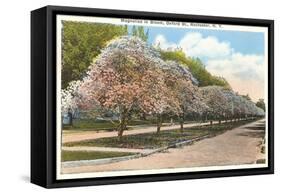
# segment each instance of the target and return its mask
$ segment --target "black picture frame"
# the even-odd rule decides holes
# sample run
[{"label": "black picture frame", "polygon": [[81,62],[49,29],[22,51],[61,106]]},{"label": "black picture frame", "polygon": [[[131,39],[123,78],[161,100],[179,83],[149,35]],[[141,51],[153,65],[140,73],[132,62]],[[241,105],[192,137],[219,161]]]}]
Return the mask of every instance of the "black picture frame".
[{"label": "black picture frame", "polygon": [[[160,13],[98,9],[71,7],[51,6],[47,6],[31,12],[31,182],[38,185],[48,188],[66,187],[96,185],[159,181],[221,177],[267,174],[274,173],[274,20],[252,19],[224,17]],[[122,18],[145,19],[196,22],[237,25],[258,26],[268,27],[268,97],[269,101],[268,106],[268,112],[269,116],[268,121],[268,167],[264,168],[207,171],[144,175],[123,176],[117,177],[95,178],[70,179],[64,180],[56,180],[56,80],[56,14],[87,16],[115,17]]]}]

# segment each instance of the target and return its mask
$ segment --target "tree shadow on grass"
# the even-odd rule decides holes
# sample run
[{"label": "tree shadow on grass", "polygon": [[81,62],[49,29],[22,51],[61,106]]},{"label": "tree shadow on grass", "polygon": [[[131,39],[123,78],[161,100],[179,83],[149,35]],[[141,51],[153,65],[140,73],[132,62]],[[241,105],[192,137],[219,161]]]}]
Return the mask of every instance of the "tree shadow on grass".
[{"label": "tree shadow on grass", "polygon": [[241,136],[245,136],[253,138],[264,138],[265,136],[265,132],[263,131],[257,131],[253,132],[244,132],[237,135]]},{"label": "tree shadow on grass", "polygon": [[263,125],[258,125],[254,126],[250,126],[245,128],[245,129],[250,130],[255,130],[264,131],[265,130],[265,126]]}]

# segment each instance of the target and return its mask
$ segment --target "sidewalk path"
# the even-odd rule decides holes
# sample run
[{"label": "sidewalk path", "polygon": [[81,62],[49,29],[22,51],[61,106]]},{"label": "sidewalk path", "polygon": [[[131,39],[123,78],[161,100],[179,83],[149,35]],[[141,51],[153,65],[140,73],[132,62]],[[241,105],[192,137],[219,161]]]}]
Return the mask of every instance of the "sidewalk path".
[{"label": "sidewalk path", "polygon": [[90,166],[83,166],[67,168],[62,169],[63,173],[72,173],[95,172],[108,171],[131,170],[144,170],[189,167],[199,167],[227,165],[250,164],[254,164],[257,159],[262,159],[259,157],[265,157],[260,155],[260,146],[264,133],[264,131],[254,127],[264,124],[264,120],[260,120],[255,122],[245,125],[239,127],[212,138],[205,139],[195,143],[192,145],[181,148],[170,149],[163,153],[156,153],[146,157],[113,163]]},{"label": "sidewalk path", "polygon": [[[113,137],[117,136],[117,131],[106,132],[88,131],[81,131],[83,132],[68,133],[64,133],[62,139],[62,143],[71,142],[73,142],[85,140],[102,138],[109,137]],[[147,133],[156,132],[156,126],[148,126],[146,127],[135,129],[124,131],[123,135],[129,135]],[[178,123],[177,125],[167,126],[165,126],[161,127],[161,131],[169,130],[173,130],[180,129],[180,125]],[[206,123],[198,123],[184,124],[184,127],[191,127],[211,124],[208,122],[204,122]],[[212,123],[215,124],[219,122],[215,121]]]}]

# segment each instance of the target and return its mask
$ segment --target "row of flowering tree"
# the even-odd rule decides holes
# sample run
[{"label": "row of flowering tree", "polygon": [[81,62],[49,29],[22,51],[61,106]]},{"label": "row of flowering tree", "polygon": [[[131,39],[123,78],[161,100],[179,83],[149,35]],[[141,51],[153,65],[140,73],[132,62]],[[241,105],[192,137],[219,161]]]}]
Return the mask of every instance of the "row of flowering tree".
[{"label": "row of flowering tree", "polygon": [[62,90],[62,113],[70,112],[74,113],[77,111],[98,109],[113,112],[119,116],[118,135],[121,137],[133,112],[143,113],[157,118],[157,133],[161,128],[163,115],[177,116],[179,118],[181,131],[183,131],[183,125],[185,118],[189,115],[197,115],[203,118],[204,115],[210,119],[224,119],[229,118],[262,115],[264,114],[262,110],[256,107],[254,103],[236,94],[232,91],[216,86],[198,87],[198,82],[190,72],[188,68],[173,61],[163,61],[160,56],[157,50],[147,44],[137,37],[124,36],[111,41],[108,45],[93,62],[83,80],[75,81],[71,82],[65,90]]},{"label": "row of flowering tree", "polygon": [[255,105],[255,103],[236,93],[231,90],[222,87],[216,86],[209,86],[205,87],[200,87],[201,94],[203,95],[203,100],[209,108],[206,114],[212,125],[212,120],[218,120],[220,124],[222,120],[230,120],[244,118],[260,116],[264,116],[264,111],[260,108]]}]

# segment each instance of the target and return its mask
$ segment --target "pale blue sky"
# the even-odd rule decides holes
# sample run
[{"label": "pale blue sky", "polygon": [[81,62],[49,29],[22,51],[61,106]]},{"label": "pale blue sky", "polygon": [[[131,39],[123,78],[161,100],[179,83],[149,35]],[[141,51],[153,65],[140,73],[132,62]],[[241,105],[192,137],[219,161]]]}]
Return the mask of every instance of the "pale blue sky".
[{"label": "pale blue sky", "polygon": [[[231,46],[236,52],[240,52],[244,54],[253,54],[264,55],[264,37],[263,33],[259,32],[252,32],[232,31],[228,31],[204,29],[185,29],[181,28],[161,27],[156,27],[148,26],[144,28],[149,30],[149,43],[153,43],[157,35],[161,34],[170,42],[178,43],[187,33],[197,32],[202,34],[204,38],[208,36],[213,36],[217,38],[221,42],[226,41],[224,42],[229,42]],[[132,26],[129,26],[129,30],[130,28]]]}]

